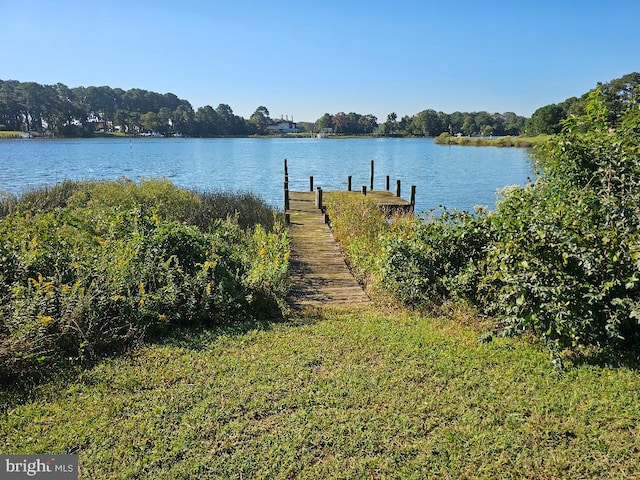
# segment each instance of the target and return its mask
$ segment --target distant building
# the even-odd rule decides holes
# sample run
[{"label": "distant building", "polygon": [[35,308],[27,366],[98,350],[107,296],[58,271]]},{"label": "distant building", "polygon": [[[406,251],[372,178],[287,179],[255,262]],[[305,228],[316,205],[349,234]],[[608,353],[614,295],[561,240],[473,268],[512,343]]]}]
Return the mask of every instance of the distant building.
[{"label": "distant building", "polygon": [[278,134],[297,133],[298,129],[295,122],[286,120],[282,120],[277,123],[267,126],[267,132],[270,134]]}]

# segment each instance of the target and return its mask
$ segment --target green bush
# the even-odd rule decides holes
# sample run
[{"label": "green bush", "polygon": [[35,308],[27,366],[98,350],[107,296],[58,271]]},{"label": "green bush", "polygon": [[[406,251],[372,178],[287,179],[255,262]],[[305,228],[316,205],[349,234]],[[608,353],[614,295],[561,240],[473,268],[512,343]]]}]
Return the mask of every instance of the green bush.
[{"label": "green bush", "polygon": [[466,212],[448,212],[445,208],[439,215],[431,218],[427,221],[416,219],[402,229],[398,229],[385,235],[382,239],[381,272],[383,285],[408,307],[435,307],[450,298],[465,298],[472,297],[478,282],[477,262],[484,256],[491,235],[490,226],[485,215],[478,212],[477,217]]},{"label": "green bush", "polygon": [[640,315],[640,161],[637,106],[623,118],[615,131],[610,131],[606,111],[595,92],[592,96],[586,116],[570,118],[561,134],[537,151],[541,173],[535,185],[507,192],[493,219],[500,233],[487,258],[480,293],[489,310],[505,316],[510,327],[515,330],[529,329],[559,346],[591,345],[627,347],[638,344],[638,322]]},{"label": "green bush", "polygon": [[[161,180],[136,184],[127,180],[113,182],[78,183],[72,188],[53,187],[38,194],[28,194],[26,203],[19,202],[14,211],[0,221],[0,380],[52,370],[64,363],[81,361],[118,350],[146,336],[176,325],[186,325],[226,323],[274,313],[285,308],[289,246],[286,231],[270,216],[271,231],[257,223],[247,230],[240,226],[237,217],[215,219],[197,211],[202,204],[200,196]],[[195,214],[207,220],[207,229],[184,222]]]},{"label": "green bush", "polygon": [[414,306],[437,304],[448,298],[463,298],[474,303],[484,312],[501,318],[508,331],[531,331],[557,348],[588,346],[612,348],[635,348],[640,340],[640,152],[640,108],[631,98],[628,112],[620,119],[615,129],[610,128],[608,116],[596,90],[591,97],[585,116],[569,118],[562,133],[536,148],[538,179],[533,185],[506,188],[495,212],[488,215],[443,214],[433,221],[417,224],[400,234],[385,236],[382,268],[384,283],[404,303]]}]

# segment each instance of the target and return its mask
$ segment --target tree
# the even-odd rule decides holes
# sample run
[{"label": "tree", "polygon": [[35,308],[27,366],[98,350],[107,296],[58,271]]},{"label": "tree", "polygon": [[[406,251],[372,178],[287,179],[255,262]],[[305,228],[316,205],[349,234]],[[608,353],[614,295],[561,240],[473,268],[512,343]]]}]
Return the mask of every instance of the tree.
[{"label": "tree", "polygon": [[267,127],[270,122],[270,116],[269,112],[267,108],[263,106],[259,106],[251,116],[249,119],[249,122],[254,128],[257,134],[265,134],[267,131]]},{"label": "tree", "polygon": [[640,84],[640,73],[634,72],[604,84],[598,83],[597,88],[601,93],[603,102],[608,112],[608,120],[611,125],[615,125],[623,113],[627,111],[629,106],[634,102],[634,97],[638,96],[637,88]]},{"label": "tree", "polygon": [[321,132],[327,129],[333,128],[334,127],[333,120],[332,116],[328,113],[326,113],[316,121],[315,126],[315,127],[318,132]]},{"label": "tree", "polygon": [[160,131],[160,123],[157,115],[153,112],[148,112],[140,116],[140,122],[143,130],[149,133],[156,132]]},{"label": "tree", "polygon": [[525,123],[525,130],[528,135],[533,136],[543,134],[556,134],[560,132],[562,128],[561,122],[565,117],[565,112],[562,107],[556,104],[552,104],[540,108],[535,111],[530,119]]},{"label": "tree", "polygon": [[493,117],[486,111],[476,112],[474,119],[475,127],[474,131],[481,134],[483,136],[489,136],[493,134],[494,128],[494,122]]},{"label": "tree", "polygon": [[461,129],[461,132],[469,137],[475,133],[476,124],[475,123],[474,114],[469,113],[465,113],[464,118]]},{"label": "tree", "polygon": [[199,108],[195,111],[196,134],[200,136],[213,136],[218,135],[220,130],[218,126],[219,117],[216,111],[211,106],[207,105]]},{"label": "tree", "polygon": [[446,129],[442,122],[442,118],[433,110],[428,109],[418,113],[414,118],[412,124],[412,134],[427,137],[434,137],[447,130]]},{"label": "tree", "polygon": [[336,134],[341,133],[347,133],[346,128],[349,122],[349,116],[343,112],[339,112],[333,115],[333,123]]},{"label": "tree", "polygon": [[161,107],[158,111],[157,115],[158,123],[158,132],[165,134],[169,131],[172,125],[172,118],[171,120],[172,113],[170,109],[166,107]]},{"label": "tree", "polygon": [[373,134],[378,127],[377,119],[374,115],[370,114],[362,115],[359,120],[360,128],[363,134]]},{"label": "tree", "polygon": [[216,110],[218,117],[218,124],[219,134],[224,135],[241,135],[247,133],[248,129],[244,119],[235,115],[231,107],[226,104],[219,104]]},{"label": "tree", "polygon": [[507,112],[502,115],[502,127],[503,131],[499,134],[516,136],[520,134],[524,127],[525,120],[524,117],[521,117],[512,112]]},{"label": "tree", "polygon": [[382,129],[384,134],[388,136],[396,132],[397,130],[397,115],[394,111],[388,114],[386,121],[383,125]]},{"label": "tree", "polygon": [[187,104],[180,104],[175,110],[173,114],[174,130],[178,133],[189,135],[193,135],[195,132],[195,117],[194,112],[190,104],[186,103]]}]

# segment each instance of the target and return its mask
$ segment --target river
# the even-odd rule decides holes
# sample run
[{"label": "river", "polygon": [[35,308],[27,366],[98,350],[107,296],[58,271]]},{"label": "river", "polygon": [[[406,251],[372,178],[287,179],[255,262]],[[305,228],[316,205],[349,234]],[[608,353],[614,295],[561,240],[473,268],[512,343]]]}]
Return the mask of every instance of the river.
[{"label": "river", "polygon": [[391,188],[395,191],[395,179],[401,180],[403,197],[408,198],[409,185],[417,185],[416,212],[422,212],[445,204],[449,209],[472,210],[477,204],[494,208],[498,189],[511,184],[525,184],[533,174],[529,150],[514,148],[439,146],[430,139],[380,138],[376,139],[360,138],[352,139],[274,138],[193,139],[183,138],[124,138],[118,139],[0,140],[0,191],[18,194],[35,187],[54,184],[65,179],[110,179],[124,177],[135,179],[164,177],[181,186],[204,191],[252,191],[274,206],[282,208],[283,159],[288,158],[290,190],[307,190],[310,176],[314,176],[314,184],[326,190],[346,188],[347,177],[352,174],[354,190],[369,184],[370,161],[375,160],[375,189],[384,189],[386,174],[391,177]]}]

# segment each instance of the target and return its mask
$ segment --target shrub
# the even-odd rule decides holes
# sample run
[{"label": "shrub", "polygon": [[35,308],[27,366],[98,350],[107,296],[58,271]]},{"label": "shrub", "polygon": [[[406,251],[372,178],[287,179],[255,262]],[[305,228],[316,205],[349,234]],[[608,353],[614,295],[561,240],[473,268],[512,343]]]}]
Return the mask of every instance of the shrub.
[{"label": "shrub", "polygon": [[478,271],[476,263],[484,256],[491,235],[487,217],[479,212],[476,217],[465,212],[449,212],[445,209],[437,216],[433,216],[427,221],[416,219],[402,229],[398,229],[385,235],[382,240],[381,271],[383,285],[399,300],[407,306],[416,307],[435,307],[450,298],[465,298],[472,297],[478,282]]},{"label": "shrub", "polygon": [[[199,195],[176,187],[165,181],[147,181],[137,185],[125,179],[119,181],[77,184],[63,195],[49,195],[62,189],[47,189],[40,195],[30,196],[27,204],[19,204],[15,211],[0,221],[0,380],[21,376],[27,377],[53,369],[69,361],[81,361],[123,348],[135,341],[175,325],[186,325],[226,323],[267,314],[283,308],[287,291],[288,237],[281,225],[271,232],[259,225],[249,232],[240,227],[236,217],[211,222],[206,231],[183,222],[182,216],[189,218],[201,203]],[[47,195],[64,200],[50,202]]]},{"label": "shrub", "polygon": [[587,346],[614,348],[635,348],[640,340],[640,152],[640,107],[631,100],[628,111],[620,118],[615,129],[610,128],[608,113],[596,90],[591,97],[584,116],[568,118],[561,133],[536,148],[538,179],[531,186],[506,188],[495,212],[478,216],[445,213],[426,223],[417,222],[409,229],[384,237],[382,263],[383,283],[404,303],[413,306],[433,305],[451,297],[469,299],[485,312],[503,318],[508,332],[530,330],[556,348]]},{"label": "shrub", "polygon": [[591,98],[587,116],[566,121],[564,132],[537,151],[541,173],[535,185],[507,192],[493,219],[499,234],[487,257],[484,278],[480,291],[489,311],[504,315],[513,330],[529,329],[558,346],[592,345],[627,346],[637,343],[640,312],[640,161],[636,123],[624,117],[616,131],[609,131],[606,112],[596,93]]}]

